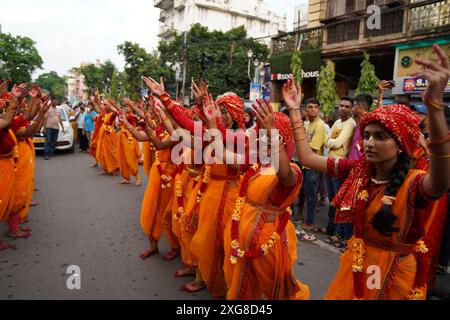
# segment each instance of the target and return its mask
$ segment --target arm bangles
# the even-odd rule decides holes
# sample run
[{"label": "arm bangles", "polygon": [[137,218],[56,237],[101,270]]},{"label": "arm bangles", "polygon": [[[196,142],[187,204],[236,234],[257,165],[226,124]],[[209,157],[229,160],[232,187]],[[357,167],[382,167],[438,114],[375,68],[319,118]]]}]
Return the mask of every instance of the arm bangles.
[{"label": "arm bangles", "polygon": [[434,140],[430,140],[430,138],[427,142],[427,146],[430,148],[436,146],[437,146],[450,142],[450,133],[447,135]]}]

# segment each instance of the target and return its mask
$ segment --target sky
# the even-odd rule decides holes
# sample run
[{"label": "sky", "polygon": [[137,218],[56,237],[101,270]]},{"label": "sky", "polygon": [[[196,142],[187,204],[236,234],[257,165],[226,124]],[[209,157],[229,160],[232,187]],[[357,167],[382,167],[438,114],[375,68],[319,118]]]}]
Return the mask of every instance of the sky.
[{"label": "sky", "polygon": [[[56,71],[60,76],[64,75],[73,67],[79,66],[81,62],[95,62],[98,58],[101,62],[110,59],[122,71],[124,64],[123,58],[117,53],[117,46],[125,41],[136,42],[150,52],[156,49],[158,40],[157,35],[159,28],[159,9],[153,7],[153,0],[52,0],[22,0],[18,1],[0,0],[0,23],[2,27],[2,32],[31,37],[36,42],[36,46],[44,62],[43,69],[36,72],[34,76],[51,71]],[[291,30],[295,6],[308,0],[263,0],[271,5],[271,10],[282,16],[286,14],[288,30]]]}]

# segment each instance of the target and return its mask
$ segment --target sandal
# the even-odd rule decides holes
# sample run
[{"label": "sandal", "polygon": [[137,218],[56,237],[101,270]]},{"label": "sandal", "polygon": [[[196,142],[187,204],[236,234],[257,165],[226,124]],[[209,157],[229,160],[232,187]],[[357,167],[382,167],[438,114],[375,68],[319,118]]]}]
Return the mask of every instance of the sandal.
[{"label": "sandal", "polygon": [[326,227],[322,227],[324,228],[316,228],[312,230],[312,232],[320,234],[330,234],[327,231]]},{"label": "sandal", "polygon": [[142,259],[146,259],[159,252],[159,249],[157,248],[155,249],[150,249],[145,251],[140,254],[140,258]]},{"label": "sandal", "polygon": [[195,276],[196,274],[196,269],[191,267],[185,267],[180,269],[175,272],[174,277],[180,278],[182,277],[186,277]]},{"label": "sandal", "polygon": [[31,233],[28,232],[18,231],[14,233],[8,233],[8,237],[16,239],[25,239],[31,236]]},{"label": "sandal", "polygon": [[447,274],[448,266],[439,265],[439,263],[436,268],[436,274],[439,275],[445,275]]},{"label": "sandal", "polygon": [[181,287],[181,291],[185,291],[189,293],[195,293],[203,290],[206,289],[206,284],[202,281],[194,281],[184,285]]},{"label": "sandal", "polygon": [[304,239],[304,240],[313,242],[317,240],[317,239],[313,234],[307,233],[304,235],[303,235],[302,239]]},{"label": "sandal", "polygon": [[343,240],[339,240],[335,242],[334,243],[333,245],[337,248],[342,249],[346,247],[345,241]]},{"label": "sandal", "polygon": [[173,260],[179,256],[180,256],[180,251],[178,250],[171,250],[169,253],[162,257],[162,260],[169,261]]},{"label": "sandal", "polygon": [[335,235],[331,236],[330,236],[325,239],[324,242],[328,244],[333,245],[337,242],[341,241],[341,239],[340,239]]}]

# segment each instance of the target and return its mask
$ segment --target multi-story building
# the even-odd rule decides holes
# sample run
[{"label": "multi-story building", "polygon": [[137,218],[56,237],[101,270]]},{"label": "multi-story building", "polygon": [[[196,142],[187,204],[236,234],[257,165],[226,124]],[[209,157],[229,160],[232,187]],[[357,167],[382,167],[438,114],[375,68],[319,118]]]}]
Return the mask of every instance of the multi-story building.
[{"label": "multi-story building", "polygon": [[[317,71],[317,53],[321,56],[321,61],[332,60],[336,66],[336,79],[338,95],[352,95],[357,86],[360,75],[360,64],[363,59],[363,53],[367,51],[379,79],[396,80],[396,86],[389,95],[397,101],[413,101],[420,98],[420,94],[426,87],[424,79],[414,80],[408,75],[421,67],[414,63],[414,58],[421,57],[435,59],[430,46],[434,43],[440,43],[450,57],[450,0],[310,0],[308,28],[300,30],[273,38],[272,45],[272,64],[276,67],[271,73],[275,73],[275,87],[280,86],[276,79],[286,77],[290,71],[288,64],[293,50],[300,45],[305,70]],[[314,86],[306,80],[305,96],[314,94]],[[368,7],[376,4],[375,11],[368,12]],[[447,92],[450,96],[450,82]]]},{"label": "multi-story building", "polygon": [[[87,94],[85,91],[86,88],[84,84],[84,76],[74,70],[70,70],[68,73],[67,77],[68,97],[69,101],[71,104],[75,104],[85,100],[88,98]],[[85,65],[86,64],[82,63],[81,66]]]},{"label": "multi-story building", "polygon": [[302,4],[297,6],[296,6],[294,10],[294,19],[293,30],[298,30],[307,28],[308,24],[308,19],[309,5],[307,4]]},{"label": "multi-story building", "polygon": [[170,40],[174,34],[184,32],[190,29],[191,25],[198,23],[209,28],[209,30],[218,30],[226,32],[233,28],[243,25],[247,31],[248,37],[257,38],[267,37],[262,41],[270,45],[270,39],[268,36],[277,34],[281,31],[286,31],[286,17],[280,17],[270,10],[269,5],[262,0],[159,0],[154,0],[154,6],[161,9],[159,22],[161,22],[159,36],[163,40]]}]

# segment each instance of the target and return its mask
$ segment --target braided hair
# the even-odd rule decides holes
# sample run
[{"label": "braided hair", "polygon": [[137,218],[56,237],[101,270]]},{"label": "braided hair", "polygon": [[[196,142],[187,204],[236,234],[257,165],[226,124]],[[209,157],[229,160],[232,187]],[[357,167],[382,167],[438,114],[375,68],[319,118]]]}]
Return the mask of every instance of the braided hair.
[{"label": "braided hair", "polygon": [[[385,195],[395,197],[399,189],[405,180],[408,173],[410,169],[410,157],[403,151],[398,157],[397,162],[393,168],[391,172],[389,182],[387,186],[385,191]],[[394,226],[395,222],[397,221],[398,217],[393,214],[391,205],[383,204],[381,208],[374,216],[372,222],[373,227],[380,233],[385,236],[390,236],[394,232],[398,232],[399,228]]]}]

